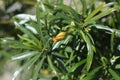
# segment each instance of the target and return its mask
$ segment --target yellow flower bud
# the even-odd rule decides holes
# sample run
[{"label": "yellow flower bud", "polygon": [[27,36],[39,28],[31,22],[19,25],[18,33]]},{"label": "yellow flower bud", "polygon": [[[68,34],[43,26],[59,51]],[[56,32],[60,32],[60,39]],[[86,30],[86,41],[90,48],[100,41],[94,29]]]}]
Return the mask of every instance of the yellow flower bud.
[{"label": "yellow flower bud", "polygon": [[51,39],[54,41],[52,42],[57,42],[61,40],[64,40],[66,38],[67,32],[62,32],[58,33],[55,37],[55,38]]},{"label": "yellow flower bud", "polygon": [[75,26],[75,25],[74,21],[71,21],[70,25]]},{"label": "yellow flower bud", "polygon": [[50,74],[50,72],[49,71],[45,69],[46,70],[41,70],[41,74],[46,75]]},{"label": "yellow flower bud", "polygon": [[91,30],[88,26],[86,29],[85,27],[85,31],[88,32]]}]

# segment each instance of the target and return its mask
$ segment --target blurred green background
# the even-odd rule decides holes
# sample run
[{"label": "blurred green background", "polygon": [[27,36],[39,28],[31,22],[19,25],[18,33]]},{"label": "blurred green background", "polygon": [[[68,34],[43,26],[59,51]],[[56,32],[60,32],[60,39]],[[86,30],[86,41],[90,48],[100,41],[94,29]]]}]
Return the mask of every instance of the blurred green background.
[{"label": "blurred green background", "polygon": [[11,62],[11,56],[17,53],[17,51],[15,51],[10,48],[11,44],[6,43],[5,39],[4,41],[3,39],[7,38],[11,39],[15,39],[18,37],[16,36],[19,32],[16,28],[15,30],[15,25],[13,23],[12,17],[17,14],[24,13],[31,14],[35,14],[35,8],[36,0],[0,0],[0,80],[11,80],[16,67],[18,66],[18,64],[14,62]]}]

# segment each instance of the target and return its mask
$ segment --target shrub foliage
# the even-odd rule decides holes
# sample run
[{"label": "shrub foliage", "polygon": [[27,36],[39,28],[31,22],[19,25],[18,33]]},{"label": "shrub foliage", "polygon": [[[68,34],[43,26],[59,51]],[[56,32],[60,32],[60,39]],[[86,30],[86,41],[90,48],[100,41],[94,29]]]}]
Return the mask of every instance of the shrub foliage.
[{"label": "shrub foliage", "polygon": [[12,47],[20,52],[18,55],[12,57],[12,60],[17,60],[21,61],[21,65],[19,69],[14,73],[13,80],[15,80],[19,73],[22,73],[22,75],[26,75],[25,72],[27,71],[30,76],[29,77],[30,80],[44,80],[42,79],[49,80],[93,80],[97,79],[110,80],[116,79],[114,80],[119,80],[120,78],[119,73],[120,75],[120,62],[119,64],[120,56],[120,44],[119,40],[120,36],[120,32],[119,28],[120,22],[119,16],[120,18],[120,10],[119,12],[120,6],[120,1],[118,0],[113,0],[113,2],[110,2],[110,0],[106,0],[103,2],[98,1],[100,0],[93,0],[89,1],[85,0],[71,0],[71,6],[63,3],[63,0],[57,0],[54,2],[51,0],[41,1],[43,0],[38,0],[37,4],[36,5],[36,15],[20,14],[13,17],[16,28],[20,30],[22,34],[18,34],[19,39],[13,40],[8,40],[13,44]]}]

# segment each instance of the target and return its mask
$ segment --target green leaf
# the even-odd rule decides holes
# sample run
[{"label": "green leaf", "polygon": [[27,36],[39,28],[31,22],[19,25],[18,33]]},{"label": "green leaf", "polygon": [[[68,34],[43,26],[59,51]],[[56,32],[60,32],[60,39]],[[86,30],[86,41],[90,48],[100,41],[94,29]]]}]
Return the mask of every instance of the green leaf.
[{"label": "green leaf", "polygon": [[24,40],[28,42],[26,43],[28,43],[32,44],[36,46],[37,44],[32,40],[26,37],[18,35],[19,38],[24,41]]},{"label": "green leaf", "polygon": [[73,37],[74,36],[68,35],[66,39],[53,44],[52,50],[59,48],[61,44],[66,44],[64,45],[68,44],[69,40],[70,42]]},{"label": "green leaf", "polygon": [[119,9],[118,8],[116,9],[115,7],[107,9],[106,11],[106,9],[104,10],[102,12],[95,16],[95,14],[99,12],[101,10],[103,10],[102,9],[105,5],[105,3],[103,3],[99,6],[97,7],[99,8],[97,8],[90,14],[88,16],[85,20],[85,24],[84,22],[83,27],[89,24],[93,24],[98,20],[103,17],[106,16],[115,11]]},{"label": "green leaf", "polygon": [[21,42],[19,43],[17,43],[11,46],[12,48],[17,49],[26,49],[33,50],[34,48],[30,46],[31,47],[26,46]]},{"label": "green leaf", "polygon": [[54,50],[58,48],[59,48],[60,44],[61,46],[61,41],[60,41],[56,43],[53,43],[52,50]]},{"label": "green leaf", "polygon": [[105,6],[104,4],[104,8],[108,8],[115,5],[117,6],[117,2],[111,2],[107,3]]},{"label": "green leaf", "polygon": [[93,12],[89,14],[87,18],[86,17],[85,22],[89,21],[92,17],[102,9],[105,4],[106,3],[103,3],[97,7]]},{"label": "green leaf", "polygon": [[34,34],[27,29],[23,26],[16,22],[15,23],[18,29],[20,29],[24,34],[28,34],[26,35],[28,36],[37,43],[39,42],[39,41]]},{"label": "green leaf", "polygon": [[35,15],[25,14],[19,14],[15,16],[14,15],[13,20],[17,22],[21,25],[25,24],[31,20],[34,21],[36,21]]},{"label": "green leaf", "polygon": [[[87,55],[87,63],[86,64],[87,70],[88,72],[92,64],[94,52],[95,51],[95,47],[93,46],[91,41],[93,40],[90,40],[90,39],[87,34],[86,34],[82,31],[80,29],[80,33],[82,37],[86,43],[88,52]],[[89,36],[90,36],[90,35],[89,34]]]},{"label": "green leaf", "polygon": [[26,63],[17,70],[15,72],[13,75],[13,76],[12,80],[16,80],[17,76],[26,68],[34,61],[34,58],[32,58],[32,59],[26,62],[24,62]]},{"label": "green leaf", "polygon": [[55,74],[56,76],[57,74],[57,72],[51,60],[50,56],[47,56],[48,63],[50,67],[53,71]]},{"label": "green leaf", "polygon": [[100,67],[96,67],[96,68],[89,72],[85,78],[79,80],[92,80],[97,72],[100,70],[101,66]]},{"label": "green leaf", "polygon": [[30,60],[33,59],[33,60],[29,66],[30,67],[41,57],[43,53],[41,52],[39,52],[32,58],[31,57],[29,58],[28,59],[26,62]]},{"label": "green leaf", "polygon": [[70,72],[74,72],[77,68],[86,62],[86,59],[85,59],[83,60],[82,60],[76,63],[71,67],[70,67],[68,71]]},{"label": "green leaf", "polygon": [[72,61],[76,58],[76,54],[75,56],[73,52],[72,54],[71,52],[69,60],[67,60],[65,65],[67,65],[71,63],[71,61]]},{"label": "green leaf", "polygon": [[111,51],[113,54],[114,50],[114,36],[115,36],[113,32],[111,35],[110,45],[111,47]]},{"label": "green leaf", "polygon": [[[42,44],[40,40],[38,43],[36,43],[32,40],[26,37],[18,35],[18,36],[22,41],[23,39],[23,45],[25,45],[27,47],[31,47],[32,48],[41,50],[42,48]],[[19,46],[19,45],[18,44],[18,46]]]},{"label": "green leaf", "polygon": [[62,4],[63,5],[57,5],[56,9],[57,8],[56,10],[61,10],[65,12],[70,12],[71,13],[71,17],[74,17],[75,21],[79,22],[80,19],[77,12],[73,9],[71,9],[73,8],[66,5]]},{"label": "green leaf", "polygon": [[86,17],[86,13],[87,9],[86,0],[81,0],[82,6],[82,13],[84,17]]},{"label": "green leaf", "polygon": [[113,32],[115,31],[107,26],[96,24],[95,24],[90,27],[96,27],[94,28],[100,29],[106,31]]},{"label": "green leaf", "polygon": [[66,60],[66,57],[62,54],[60,54],[56,52],[52,52],[52,54],[56,56],[64,59],[65,58]]},{"label": "green leaf", "polygon": [[63,72],[63,73],[67,73],[68,71],[65,66],[65,63],[63,62],[64,61],[59,58],[57,58],[57,63],[58,61],[59,66]]},{"label": "green leaf", "polygon": [[7,40],[6,38],[7,42],[7,43],[12,44],[10,47],[16,49],[27,49],[32,50],[35,49],[31,46],[29,47],[24,45],[22,41],[12,40]]},{"label": "green leaf", "polygon": [[35,66],[35,71],[34,69],[35,73],[34,71],[33,79],[31,80],[37,80],[39,73],[40,70],[43,64],[45,57],[43,56],[40,62]]},{"label": "green leaf", "polygon": [[88,72],[91,67],[93,59],[93,58],[94,53],[93,55],[94,51],[93,50],[95,49],[93,49],[91,44],[87,44],[88,53],[87,54],[87,60],[86,67],[87,65],[87,70]]},{"label": "green leaf", "polygon": [[72,53],[73,52],[72,48],[68,46],[68,47],[65,48],[65,51],[68,52]]},{"label": "green leaf", "polygon": [[113,70],[110,68],[108,70],[111,75],[112,75],[115,80],[120,80],[120,76]]},{"label": "green leaf", "polygon": [[113,12],[114,11],[116,10],[114,8],[110,8],[110,9],[104,11],[97,15],[92,18],[91,19],[91,20],[96,21],[101,18]]},{"label": "green leaf", "polygon": [[22,53],[12,57],[12,60],[21,60],[29,57],[30,56],[34,55],[39,52],[35,51],[31,51],[27,52],[29,51]]},{"label": "green leaf", "polygon": [[62,41],[62,44],[67,44],[72,40],[73,36],[72,35],[68,35],[65,40]]},{"label": "green leaf", "polygon": [[120,64],[116,64],[115,69],[120,69]]},{"label": "green leaf", "polygon": [[[43,26],[41,22],[41,18],[44,17],[46,15],[42,16],[42,14],[45,14],[45,12],[44,11],[45,11],[45,8],[41,0],[41,1],[37,3],[37,6],[36,6],[36,18],[37,18],[37,25],[35,26],[38,33],[39,33],[40,38],[43,44],[45,43],[44,37],[42,32],[42,27]],[[41,10],[42,7],[42,10]],[[44,10],[42,11],[42,10]],[[40,5],[41,5],[41,6]]]},{"label": "green leaf", "polygon": [[120,30],[118,29],[112,29],[108,26],[107,26],[96,24],[92,25],[91,26],[91,27],[95,27],[95,28],[99,29],[112,33],[114,33],[114,36],[120,38]]}]

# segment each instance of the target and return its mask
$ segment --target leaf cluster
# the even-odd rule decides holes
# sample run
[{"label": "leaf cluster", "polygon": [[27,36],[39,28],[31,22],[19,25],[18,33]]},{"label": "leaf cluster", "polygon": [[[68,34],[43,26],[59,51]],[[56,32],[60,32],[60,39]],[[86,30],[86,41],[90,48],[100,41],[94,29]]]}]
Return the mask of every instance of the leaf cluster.
[{"label": "leaf cluster", "polygon": [[[36,5],[36,15],[20,14],[15,16],[14,18],[14,22],[16,26],[22,33],[23,34],[18,34],[18,36],[20,40],[15,40],[13,41],[14,45],[12,47],[22,51],[21,52],[20,54],[12,57],[12,60],[20,60],[24,61],[23,64],[14,74],[13,80],[15,80],[18,74],[23,71],[27,71],[24,69],[27,69],[31,71],[31,75],[30,79],[35,80],[39,79],[56,80],[86,80],[101,79],[99,78],[106,79],[113,79],[118,80],[120,79],[119,75],[119,71],[115,69],[120,69],[119,64],[115,64],[120,57],[119,55],[114,54],[114,40],[117,36],[119,38],[120,31],[117,29],[113,29],[110,27],[104,25],[108,24],[107,20],[103,21],[102,19],[106,19],[113,16],[110,15],[115,13],[116,12],[120,13],[119,12],[120,6],[119,7],[119,2],[113,2],[107,3],[107,4],[103,2],[97,6],[95,6],[95,0],[91,1],[89,6],[87,9],[87,0],[82,0],[78,1],[82,4],[82,11],[78,10],[77,5],[75,5],[75,9],[63,3],[63,0],[58,0],[53,4],[51,0],[46,1],[38,0],[37,4]],[[103,46],[101,41],[97,40],[97,38],[101,38],[105,39],[106,35],[111,37],[110,38],[106,37],[110,41],[108,45]],[[54,43],[53,38],[58,40],[60,41],[55,42]],[[65,38],[61,40],[59,40],[59,39],[61,36]],[[99,31],[108,32],[106,33],[99,33]],[[77,4],[75,0],[73,0],[73,4]],[[68,33],[72,28],[73,32]],[[56,36],[58,33],[60,36],[56,38]],[[61,32],[64,32],[61,34],[67,34],[65,35],[60,35]],[[105,48],[105,50],[103,50],[103,52],[101,47]]]}]

